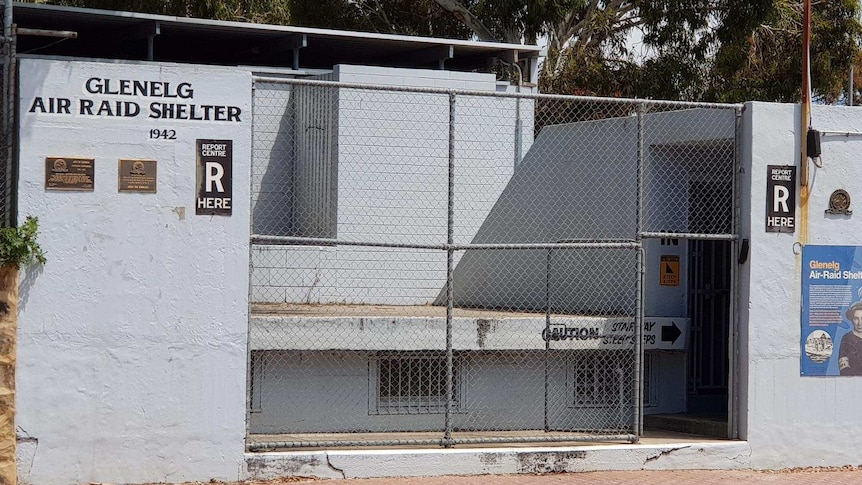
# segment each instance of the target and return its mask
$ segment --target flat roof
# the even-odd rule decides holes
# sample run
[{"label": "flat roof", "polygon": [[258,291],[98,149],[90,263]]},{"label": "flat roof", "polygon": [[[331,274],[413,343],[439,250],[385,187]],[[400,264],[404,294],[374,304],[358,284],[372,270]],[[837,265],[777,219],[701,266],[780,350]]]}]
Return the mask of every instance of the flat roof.
[{"label": "flat roof", "polygon": [[299,69],[328,69],[337,64],[357,64],[395,67],[436,68],[442,59],[446,70],[472,70],[485,68],[493,57],[500,57],[508,61],[539,56],[541,48],[537,46],[334,30],[280,25],[260,24],[56,6],[14,2],[13,19],[18,28],[77,32],[77,38],[59,41],[54,37],[19,35],[17,47],[20,54],[114,59],[149,60],[150,41],[153,61],[226,65],[294,67],[294,49],[298,50]]}]

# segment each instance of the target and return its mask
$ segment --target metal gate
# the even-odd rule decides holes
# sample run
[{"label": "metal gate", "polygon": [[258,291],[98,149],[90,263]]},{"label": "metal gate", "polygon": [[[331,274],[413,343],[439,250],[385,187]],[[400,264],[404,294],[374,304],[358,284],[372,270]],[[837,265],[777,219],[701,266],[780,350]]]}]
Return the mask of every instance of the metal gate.
[{"label": "metal gate", "polygon": [[[667,237],[734,241],[735,135],[740,106],[345,84],[326,79],[280,79],[258,77],[255,81],[248,426],[250,450],[359,445],[451,445],[484,443],[619,440],[636,442],[641,434],[645,303],[651,282],[645,281],[648,241]],[[699,212],[687,196],[692,181],[719,183],[712,210]]]}]

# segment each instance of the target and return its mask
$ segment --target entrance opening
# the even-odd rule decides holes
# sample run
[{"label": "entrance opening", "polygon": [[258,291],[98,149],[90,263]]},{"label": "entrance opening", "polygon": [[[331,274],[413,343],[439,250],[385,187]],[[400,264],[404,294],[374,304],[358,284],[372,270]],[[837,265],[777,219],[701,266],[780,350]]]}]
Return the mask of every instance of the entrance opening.
[{"label": "entrance opening", "polygon": [[688,414],[721,417],[726,422],[727,416],[729,361],[728,343],[730,315],[731,279],[730,263],[731,243],[727,241],[715,241],[691,240],[689,244],[689,283],[689,312],[691,320],[690,344],[687,359],[687,410]]},{"label": "entrance opening", "polygon": [[[691,321],[689,349],[687,356],[687,413],[720,418],[727,422],[728,402],[729,353],[728,343],[731,315],[731,256],[732,246],[730,241],[693,239],[688,242],[689,266],[688,288],[689,314]],[[732,207],[731,190],[729,186],[721,183],[692,181],[689,186],[690,219],[693,232],[705,233],[714,228],[726,228],[726,232],[731,232],[732,221],[728,207]]]},{"label": "entrance opening", "polygon": [[[686,242],[686,293],[687,313],[690,324],[685,354],[678,362],[685,367],[685,404],[681,407],[682,413],[645,416],[645,426],[655,428],[721,438],[730,437],[728,422],[729,382],[732,374],[729,343],[731,334],[733,286],[732,282],[733,244],[728,240],[693,237]],[[691,234],[714,235],[732,234],[733,191],[729,181],[702,174],[688,183],[687,229]],[[724,165],[718,159],[727,160],[727,167],[732,166],[732,151],[728,149],[713,162],[715,166]],[[711,159],[704,156],[701,161]]]},{"label": "entrance opening", "polygon": [[728,422],[729,336],[731,316],[730,312],[731,284],[731,256],[732,244],[728,241],[702,240],[690,240],[688,244],[689,284],[689,314],[691,323],[686,358],[686,413],[680,414],[645,416],[645,425],[653,428],[721,438],[728,437]]}]

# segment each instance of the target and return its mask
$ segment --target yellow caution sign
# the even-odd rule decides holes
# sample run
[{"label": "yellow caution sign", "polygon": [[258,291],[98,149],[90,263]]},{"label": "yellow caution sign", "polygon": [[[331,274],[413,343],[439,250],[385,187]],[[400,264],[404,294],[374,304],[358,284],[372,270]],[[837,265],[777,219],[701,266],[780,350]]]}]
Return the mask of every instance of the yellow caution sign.
[{"label": "yellow caution sign", "polygon": [[680,282],[680,257],[677,255],[661,255],[660,274],[660,286],[679,286]]}]

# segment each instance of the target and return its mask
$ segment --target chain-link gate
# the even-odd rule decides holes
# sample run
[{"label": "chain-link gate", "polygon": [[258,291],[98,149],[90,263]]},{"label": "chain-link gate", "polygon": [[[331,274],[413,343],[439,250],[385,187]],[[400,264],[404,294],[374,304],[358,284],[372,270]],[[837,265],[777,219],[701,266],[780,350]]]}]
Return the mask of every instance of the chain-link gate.
[{"label": "chain-link gate", "polygon": [[248,418],[250,450],[339,445],[450,445],[474,443],[639,440],[643,400],[651,399],[644,376],[645,273],[651,248],[662,238],[735,240],[735,137],[739,106],[358,85],[328,81],[256,78],[254,97],[253,217]]}]

